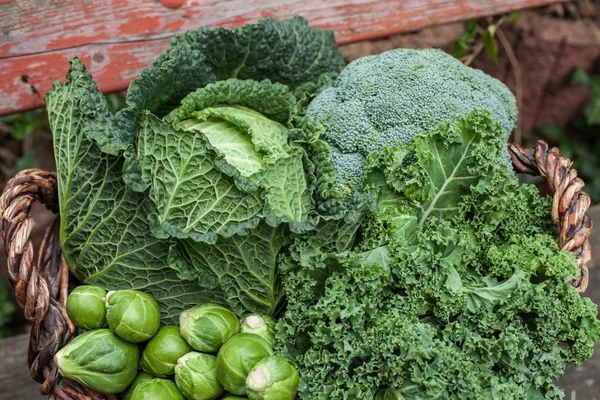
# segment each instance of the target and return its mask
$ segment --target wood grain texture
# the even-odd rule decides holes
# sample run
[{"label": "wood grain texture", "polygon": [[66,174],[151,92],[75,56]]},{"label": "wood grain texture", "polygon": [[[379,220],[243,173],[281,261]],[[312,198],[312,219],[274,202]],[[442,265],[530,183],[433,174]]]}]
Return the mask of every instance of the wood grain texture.
[{"label": "wood grain texture", "polygon": [[125,89],[138,72],[152,63],[157,56],[166,49],[170,37],[180,32],[203,27],[233,27],[265,17],[280,19],[301,15],[310,21],[311,26],[334,31],[339,45],[382,37],[431,25],[475,18],[560,2],[561,0],[279,0],[164,0],[160,1],[150,0],[0,0],[0,115],[42,106],[44,93],[48,91],[55,80],[64,80],[68,67],[68,59],[77,54],[89,69],[104,93]]}]

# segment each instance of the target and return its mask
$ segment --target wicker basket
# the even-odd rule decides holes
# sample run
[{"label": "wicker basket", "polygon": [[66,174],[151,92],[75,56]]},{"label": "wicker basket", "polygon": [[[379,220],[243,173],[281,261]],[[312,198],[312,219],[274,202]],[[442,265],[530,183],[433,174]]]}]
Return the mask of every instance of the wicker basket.
[{"label": "wicker basket", "polygon": [[[0,237],[3,241],[7,259],[8,275],[18,302],[24,309],[24,315],[32,324],[28,356],[31,377],[42,384],[41,393],[52,399],[98,400],[112,398],[100,394],[59,376],[53,358],[56,352],[77,335],[77,330],[66,315],[65,304],[69,287],[78,284],[70,275],[66,263],[61,255],[58,217],[48,228],[35,258],[33,245],[30,237],[35,224],[30,215],[30,210],[33,202],[38,200],[54,213],[58,212],[57,182],[55,174],[35,169],[29,169],[21,172],[6,184],[0,200]],[[571,283],[580,293],[584,292],[588,283],[587,263],[591,260],[591,250],[588,239],[593,224],[586,213],[591,203],[590,197],[583,191],[584,183],[571,168],[572,162],[560,156],[558,148],[549,149],[545,142],[539,140],[533,150],[525,150],[515,144],[508,147],[516,170],[526,174],[543,176],[553,194],[552,219],[558,236],[560,249],[571,251],[576,257],[582,274]]]}]

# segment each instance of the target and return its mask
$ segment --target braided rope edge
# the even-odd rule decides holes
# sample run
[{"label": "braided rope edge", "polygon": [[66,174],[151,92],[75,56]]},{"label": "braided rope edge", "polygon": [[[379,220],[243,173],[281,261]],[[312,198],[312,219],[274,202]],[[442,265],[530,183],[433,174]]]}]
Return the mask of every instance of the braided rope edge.
[{"label": "braided rope edge", "polygon": [[544,178],[553,193],[552,212],[552,221],[558,236],[560,249],[572,252],[576,257],[581,274],[571,282],[580,294],[586,291],[589,281],[589,271],[587,265],[593,256],[589,240],[593,224],[587,213],[592,202],[590,196],[583,191],[585,184],[577,175],[577,171],[571,168],[572,161],[561,156],[557,148],[550,148],[546,142],[540,140],[536,142],[533,149],[527,151],[517,144],[509,144],[509,151],[515,170],[532,175],[538,175]]},{"label": "braided rope edge", "polygon": [[58,212],[57,183],[56,174],[36,169],[23,170],[7,183],[0,198],[0,238],[3,242],[7,258],[7,268],[9,280],[14,290],[17,302],[24,310],[24,315],[27,320],[32,322],[28,355],[28,362],[32,378],[41,383],[40,394],[48,395],[50,400],[103,400],[105,397],[59,375],[53,359],[55,353],[76,336],[76,329],[67,316],[65,305],[68,288],[68,268],[61,254],[57,228],[60,224],[56,220],[47,230],[38,253],[38,261],[34,260],[34,251],[31,235],[35,225],[30,213],[33,202],[39,201],[56,214]]}]

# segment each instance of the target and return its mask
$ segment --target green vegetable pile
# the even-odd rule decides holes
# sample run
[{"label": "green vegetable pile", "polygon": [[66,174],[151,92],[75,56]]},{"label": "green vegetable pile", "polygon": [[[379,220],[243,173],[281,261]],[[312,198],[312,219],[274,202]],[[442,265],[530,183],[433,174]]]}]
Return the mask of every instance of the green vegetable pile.
[{"label": "green vegetable pile", "polygon": [[[145,393],[142,398],[214,399],[226,392],[255,399],[559,399],[563,394],[554,382],[570,364],[579,364],[590,357],[600,332],[596,306],[569,285],[580,272],[574,254],[559,250],[551,218],[551,199],[541,197],[534,186],[517,184],[505,146],[518,114],[513,96],[503,84],[440,51],[399,49],[345,64],[331,33],[310,29],[304,19],[266,20],[233,29],[203,29],[175,37],[166,53],[129,85],[125,108],[114,115],[81,62],[73,58],[68,83],[57,83],[46,99],[55,142],[63,253],[73,275],[95,289],[75,289],[66,307],[76,325],[89,331],[71,342],[57,359],[64,374],[94,388],[80,368],[112,368],[124,377],[113,392]],[[99,353],[118,353],[112,362],[93,364],[95,352],[71,358],[84,340],[99,341]],[[144,373],[136,377],[128,360],[139,357]],[[157,308],[157,313],[133,313],[134,308]],[[141,355],[129,344],[148,342]]]},{"label": "green vegetable pile", "polygon": [[112,394],[120,393],[120,399],[128,400],[211,400],[226,396],[235,395],[254,400],[293,400],[296,396],[299,380],[298,372],[289,360],[272,352],[275,322],[270,316],[248,315],[240,321],[234,313],[227,308],[211,303],[203,303],[181,313],[179,326],[160,326],[160,310],[154,298],[146,293],[134,290],[125,290],[107,293],[99,287],[84,285],[76,288],[67,299],[67,315],[79,328],[88,330],[61,349],[54,357],[59,373],[101,393]]},{"label": "green vegetable pile", "polygon": [[493,121],[488,112],[476,112],[414,137],[410,145],[390,147],[368,159],[365,184],[377,197],[377,204],[346,248],[331,250],[328,242],[313,238],[298,238],[282,267],[286,276],[287,310],[278,327],[278,349],[294,358],[301,375],[300,397],[313,399],[340,398],[369,398],[386,391],[399,399],[560,399],[563,395],[553,382],[570,363],[581,363],[591,355],[600,330],[596,306],[568,284],[579,273],[574,255],[558,250],[549,216],[551,200],[540,198],[534,186],[517,186],[517,181],[498,160],[502,155],[501,125]]}]

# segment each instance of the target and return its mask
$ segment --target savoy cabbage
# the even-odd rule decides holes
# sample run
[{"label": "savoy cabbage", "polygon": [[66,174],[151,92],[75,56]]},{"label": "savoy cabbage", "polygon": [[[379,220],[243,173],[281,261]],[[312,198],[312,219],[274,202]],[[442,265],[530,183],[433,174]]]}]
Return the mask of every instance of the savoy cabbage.
[{"label": "savoy cabbage", "polygon": [[308,99],[340,72],[345,62],[330,33],[309,28],[305,20],[298,18],[276,22],[269,19],[234,29],[203,29],[175,37],[166,53],[132,82],[126,97],[127,107],[114,115],[81,62],[73,58],[68,83],[57,83],[46,99],[54,139],[58,173],[62,249],[72,272],[82,281],[111,289],[137,288],[152,293],[161,306],[165,322],[174,321],[181,310],[207,300],[228,305],[239,314],[249,311],[274,315],[283,293],[276,269],[277,254],[289,243],[290,232],[302,233],[313,228],[320,219],[316,211],[337,198],[331,187],[334,175],[329,147],[319,139],[324,127],[301,116]]}]

